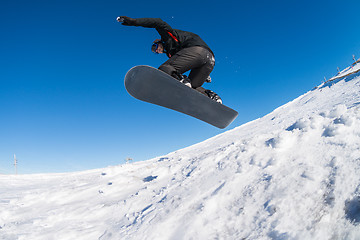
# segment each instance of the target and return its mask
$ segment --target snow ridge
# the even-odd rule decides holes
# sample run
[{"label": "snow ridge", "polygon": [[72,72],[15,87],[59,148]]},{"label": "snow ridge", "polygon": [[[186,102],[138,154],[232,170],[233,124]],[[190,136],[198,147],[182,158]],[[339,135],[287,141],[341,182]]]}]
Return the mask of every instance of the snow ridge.
[{"label": "snow ridge", "polygon": [[357,73],[321,86],[278,108],[270,114],[200,143],[148,161],[70,174],[0,175],[0,239],[182,239],[360,239],[360,77]]}]

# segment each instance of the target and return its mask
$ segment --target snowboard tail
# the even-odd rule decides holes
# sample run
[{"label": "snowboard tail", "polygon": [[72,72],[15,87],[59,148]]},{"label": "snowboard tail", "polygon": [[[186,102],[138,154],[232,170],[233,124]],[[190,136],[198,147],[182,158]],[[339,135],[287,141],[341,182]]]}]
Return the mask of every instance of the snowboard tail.
[{"label": "snowboard tail", "polygon": [[135,98],[147,102],[168,108],[191,116],[208,123],[219,128],[225,128],[237,117],[238,113],[234,110],[213,100],[193,89],[186,86],[167,74],[155,68],[148,66],[143,65],[139,66],[136,66],[128,71],[125,77],[125,87],[129,94]]}]

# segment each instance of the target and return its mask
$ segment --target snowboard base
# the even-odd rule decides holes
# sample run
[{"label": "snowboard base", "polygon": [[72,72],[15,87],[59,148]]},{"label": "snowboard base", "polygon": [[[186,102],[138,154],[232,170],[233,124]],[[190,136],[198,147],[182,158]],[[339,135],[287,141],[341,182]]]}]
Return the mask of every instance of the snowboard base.
[{"label": "snowboard base", "polygon": [[222,129],[228,126],[237,117],[238,112],[226,106],[215,101],[193,89],[186,86],[167,74],[155,68],[148,66],[142,65],[131,68],[127,73],[124,81],[126,89],[131,96],[140,100],[168,108],[191,116]]}]

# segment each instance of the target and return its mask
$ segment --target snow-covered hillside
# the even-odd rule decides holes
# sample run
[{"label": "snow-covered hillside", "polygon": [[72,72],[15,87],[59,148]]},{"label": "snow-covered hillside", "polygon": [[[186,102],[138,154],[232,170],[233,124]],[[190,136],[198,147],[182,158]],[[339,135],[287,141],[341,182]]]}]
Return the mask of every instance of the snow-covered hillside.
[{"label": "snow-covered hillside", "polygon": [[358,73],[322,85],[265,116],[203,142],[158,158],[136,163],[83,172],[66,174],[10,175],[0,175],[0,239],[48,240],[55,239],[246,239],[360,239],[360,75]]}]

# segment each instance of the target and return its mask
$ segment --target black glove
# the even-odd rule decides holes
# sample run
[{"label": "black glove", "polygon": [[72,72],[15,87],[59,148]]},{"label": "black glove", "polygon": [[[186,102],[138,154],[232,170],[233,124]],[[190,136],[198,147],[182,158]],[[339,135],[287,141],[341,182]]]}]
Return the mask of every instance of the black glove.
[{"label": "black glove", "polygon": [[121,16],[117,18],[117,21],[122,23],[122,25],[129,26],[134,26],[136,21],[136,20],[126,16]]}]

